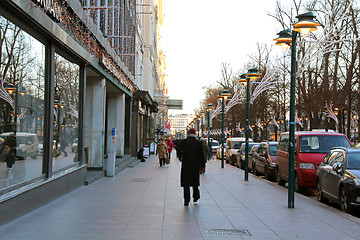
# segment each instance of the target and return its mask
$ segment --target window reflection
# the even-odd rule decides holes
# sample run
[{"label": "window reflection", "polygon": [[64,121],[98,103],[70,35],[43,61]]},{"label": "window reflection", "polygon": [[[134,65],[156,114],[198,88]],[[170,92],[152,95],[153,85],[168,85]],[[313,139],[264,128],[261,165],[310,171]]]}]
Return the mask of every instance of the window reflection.
[{"label": "window reflection", "polygon": [[53,147],[54,151],[53,166],[54,171],[65,168],[78,162],[77,151],[78,127],[79,84],[79,66],[56,54],[55,61],[55,83],[54,116],[54,140]]},{"label": "window reflection", "polygon": [[0,46],[1,50],[0,73],[0,79],[1,83],[0,88],[0,190],[21,182],[40,177],[42,173],[42,156],[39,150],[43,136],[44,100],[44,46],[39,42],[21,29],[0,15]]}]

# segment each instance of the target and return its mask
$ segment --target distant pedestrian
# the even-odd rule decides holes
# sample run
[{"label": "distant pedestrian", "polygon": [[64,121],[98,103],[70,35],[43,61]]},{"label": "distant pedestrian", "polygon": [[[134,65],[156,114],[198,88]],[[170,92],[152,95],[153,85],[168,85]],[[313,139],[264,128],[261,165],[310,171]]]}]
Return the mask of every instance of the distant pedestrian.
[{"label": "distant pedestrian", "polygon": [[16,154],[16,139],[15,135],[10,135],[6,137],[6,139],[3,144],[1,153],[2,153],[4,159],[7,164],[7,167],[10,172],[12,169],[12,165],[15,164]]},{"label": "distant pedestrian", "polygon": [[210,149],[209,148],[210,154],[210,159],[211,159],[213,155],[212,144],[213,146],[213,141],[214,140],[210,139],[210,145],[209,143]]},{"label": "distant pedestrian", "polygon": [[177,138],[172,142],[174,143],[174,147],[176,151],[176,155],[179,160],[180,160],[178,148],[180,144],[180,140],[181,139]]},{"label": "distant pedestrian", "polygon": [[62,137],[60,141],[60,147],[58,155],[59,156],[60,156],[62,151],[64,153],[64,157],[67,157],[68,154],[67,154],[66,150],[65,150],[68,144],[65,138],[66,137]]},{"label": "distant pedestrian", "polygon": [[170,157],[174,147],[174,144],[170,136],[166,141],[168,152],[168,158],[170,161]]},{"label": "distant pedestrian", "polygon": [[138,158],[141,162],[145,162],[145,158],[146,158],[144,155],[144,148],[143,147],[141,148],[140,149],[137,153],[137,160]]},{"label": "distant pedestrian", "polygon": [[166,143],[163,138],[161,138],[158,143],[156,151],[156,155],[158,155],[160,167],[163,167],[161,166],[165,165],[165,163],[167,156],[167,147]]},{"label": "distant pedestrian", "polygon": [[[208,145],[206,140],[204,139],[199,140],[202,142],[203,146],[203,150],[204,162],[206,163],[210,157],[211,156],[210,153]],[[205,173],[205,165],[203,171],[200,172],[200,174]]]},{"label": "distant pedestrian", "polygon": [[187,138],[181,141],[179,147],[178,146],[180,158],[182,162],[181,173],[181,187],[183,187],[184,193],[184,206],[188,206],[190,201],[190,187],[194,188],[193,189],[193,202],[197,202],[200,197],[200,192],[198,187],[200,186],[200,172],[204,172],[205,165],[203,147],[202,143],[196,139],[196,130],[192,127],[187,134]]}]

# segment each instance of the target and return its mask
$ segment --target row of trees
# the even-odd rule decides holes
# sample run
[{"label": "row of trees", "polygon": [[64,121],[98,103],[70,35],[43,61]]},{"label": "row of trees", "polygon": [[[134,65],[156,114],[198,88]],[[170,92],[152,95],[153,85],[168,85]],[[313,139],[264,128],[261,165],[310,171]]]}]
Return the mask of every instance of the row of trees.
[{"label": "row of trees", "polygon": [[[44,112],[45,78],[45,47],[39,42],[20,28],[5,18],[0,15],[0,78],[4,84],[0,90],[4,94],[0,96],[0,132],[15,131],[31,131],[41,135]],[[69,61],[55,53],[55,94],[54,105],[60,104],[64,114],[58,119],[58,114],[55,114],[55,121],[58,126],[62,123],[77,127],[77,110],[79,103],[79,66]],[[14,87],[15,91],[6,97],[5,92],[8,85]],[[9,97],[15,102],[15,106],[12,106],[9,101]],[[20,89],[24,89],[20,95]]]},{"label": "row of trees", "polygon": [[[290,24],[294,21],[293,17],[308,11],[312,11],[323,25],[318,31],[305,38],[298,37],[297,60],[296,95],[296,107],[299,117],[306,118],[309,123],[309,128],[298,126],[299,130],[326,129],[337,129],[351,137],[351,130],[354,130],[354,122],[359,125],[360,101],[359,87],[360,83],[360,41],[359,34],[360,20],[359,15],[360,7],[358,1],[346,0],[311,0],[305,1],[293,0],[289,10],[278,1],[274,13],[268,13],[269,17],[275,18],[284,29],[291,28]],[[249,62],[238,71],[233,71],[229,64],[223,63],[221,71],[221,78],[215,86],[205,86],[205,96],[198,110],[204,109],[208,103],[217,104],[217,96],[220,91],[227,89],[234,94],[238,78],[251,67],[258,67],[263,76],[270,69],[276,72],[277,80],[277,86],[262,93],[250,107],[250,124],[254,126],[253,137],[258,140],[270,138],[265,129],[260,132],[255,122],[257,118],[264,124],[269,124],[273,115],[277,119],[282,130],[287,131],[285,119],[288,119],[289,105],[290,61],[290,51],[286,51],[283,55],[276,55],[273,46],[257,43],[257,52],[250,56]],[[225,125],[235,133],[237,124],[245,127],[245,102],[232,107],[227,113]],[[326,116],[325,103],[333,104],[333,110],[338,109],[338,112],[343,114],[339,127],[334,120]],[[221,128],[221,117],[213,119],[213,128]],[[271,128],[277,137],[278,127]]]}]

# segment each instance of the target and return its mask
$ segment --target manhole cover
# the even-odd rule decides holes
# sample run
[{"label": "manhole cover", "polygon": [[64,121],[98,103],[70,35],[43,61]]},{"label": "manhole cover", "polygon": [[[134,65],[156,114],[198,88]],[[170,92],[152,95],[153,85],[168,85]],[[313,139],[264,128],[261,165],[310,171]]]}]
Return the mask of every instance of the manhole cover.
[{"label": "manhole cover", "polygon": [[251,234],[248,230],[238,229],[204,229],[204,232],[208,234],[221,235],[241,236],[251,236]]},{"label": "manhole cover", "polygon": [[135,178],[136,179],[132,179],[131,182],[148,182],[151,180],[149,179]]}]

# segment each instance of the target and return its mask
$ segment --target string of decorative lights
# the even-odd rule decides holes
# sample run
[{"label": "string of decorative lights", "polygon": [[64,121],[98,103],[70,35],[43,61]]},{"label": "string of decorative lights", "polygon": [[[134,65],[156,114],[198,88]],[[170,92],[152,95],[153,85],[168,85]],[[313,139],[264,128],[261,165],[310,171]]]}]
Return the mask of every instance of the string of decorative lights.
[{"label": "string of decorative lights", "polygon": [[[135,0],[126,1],[114,0],[108,0],[106,5],[101,6],[97,6],[95,1],[85,0],[77,2],[77,1],[54,0],[57,12],[58,24],[77,42],[83,47],[93,56],[95,60],[104,65],[105,71],[114,76],[118,81],[118,83],[123,85],[128,89],[133,92],[138,88],[132,81],[135,74],[135,30],[136,26],[135,17]],[[51,6],[40,4],[36,4],[39,8],[50,13]],[[124,72],[124,67],[130,72],[132,76],[130,76]],[[102,36],[98,34],[96,28],[102,32]]]}]

